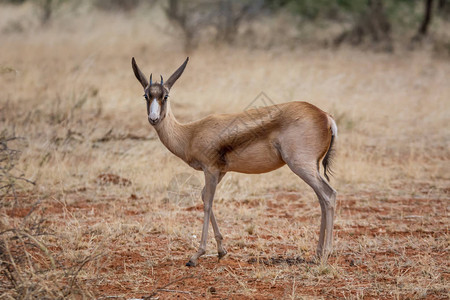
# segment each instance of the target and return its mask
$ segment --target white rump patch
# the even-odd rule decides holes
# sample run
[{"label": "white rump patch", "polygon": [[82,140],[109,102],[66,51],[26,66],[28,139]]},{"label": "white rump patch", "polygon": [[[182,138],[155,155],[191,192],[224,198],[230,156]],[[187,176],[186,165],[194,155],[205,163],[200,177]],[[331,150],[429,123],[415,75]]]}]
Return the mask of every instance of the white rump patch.
[{"label": "white rump patch", "polygon": [[338,130],[337,127],[336,123],[334,119],[330,118],[331,122],[331,126],[332,134],[333,136],[337,137]]}]

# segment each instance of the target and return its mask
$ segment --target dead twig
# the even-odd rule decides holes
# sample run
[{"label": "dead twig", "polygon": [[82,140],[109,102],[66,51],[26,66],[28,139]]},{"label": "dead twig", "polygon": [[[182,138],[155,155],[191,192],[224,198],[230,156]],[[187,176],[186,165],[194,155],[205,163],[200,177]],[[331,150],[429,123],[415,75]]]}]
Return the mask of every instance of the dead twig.
[{"label": "dead twig", "polygon": [[67,294],[64,296],[66,297],[70,294],[75,283],[77,277],[79,273],[86,264],[91,261],[101,256],[101,254],[96,254],[98,255],[91,255],[85,258],[79,265],[76,271],[72,274],[72,278],[68,290]]},{"label": "dead twig", "polygon": [[153,137],[141,136],[129,133],[125,134],[113,134],[113,129],[110,129],[107,133],[102,136],[104,137],[98,138],[93,140],[94,143],[106,142],[113,141],[134,140],[138,140],[142,141],[146,140],[150,140],[154,139]]},{"label": "dead twig", "polygon": [[158,291],[162,291],[166,289],[165,288],[175,283],[182,281],[186,279],[194,278],[196,276],[192,275],[188,275],[190,276],[184,276],[178,279],[174,280],[159,288],[154,289],[154,291],[148,296],[143,297],[144,300],[149,300],[153,298],[153,297],[157,295]]},{"label": "dead twig", "polygon": [[[4,129],[0,134],[0,200],[2,200],[8,195],[12,194],[17,204],[16,183],[18,181],[22,181],[36,186],[36,182],[25,178],[23,174],[17,176],[13,174],[18,172],[15,167],[21,153],[20,150],[10,148],[8,144],[10,142],[18,140],[26,140],[21,137],[16,137],[14,133],[10,134]],[[0,204],[4,205],[3,201]]]},{"label": "dead twig", "polygon": [[157,291],[171,292],[178,293],[192,294],[192,292],[190,291],[175,290],[169,289],[157,289]]},{"label": "dead twig", "polygon": [[24,231],[15,230],[13,231],[17,233],[23,235],[27,237],[31,240],[43,251],[50,261],[52,269],[56,269],[56,265],[53,257],[48,249],[43,243],[38,240],[32,235]]},{"label": "dead twig", "polygon": [[13,280],[12,281],[15,286],[18,280],[21,284],[23,281],[23,279],[19,271],[20,270],[15,262],[15,260],[10,250],[10,248],[6,239],[3,240],[5,247],[5,249],[9,257],[10,263],[13,267],[17,274],[17,280],[16,278],[12,276]]}]

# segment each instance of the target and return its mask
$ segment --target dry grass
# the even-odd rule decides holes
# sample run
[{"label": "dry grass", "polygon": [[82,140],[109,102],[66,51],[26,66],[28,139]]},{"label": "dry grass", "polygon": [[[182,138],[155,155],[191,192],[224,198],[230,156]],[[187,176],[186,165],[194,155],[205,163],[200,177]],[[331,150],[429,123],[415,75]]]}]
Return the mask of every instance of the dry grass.
[{"label": "dry grass", "polygon": [[[18,24],[33,25],[31,7],[7,8],[0,10],[1,43],[0,72],[0,128],[26,139],[16,168],[38,185],[34,188],[20,182],[15,183],[24,190],[14,202],[12,195],[4,195],[0,207],[0,232],[15,227],[34,235],[45,248],[25,246],[21,256],[28,258],[10,272],[24,281],[20,290],[7,280],[5,270],[12,263],[2,247],[1,297],[35,296],[64,297],[70,296],[166,297],[329,298],[447,298],[449,294],[449,237],[448,202],[450,198],[450,100],[450,64],[421,51],[390,54],[366,53],[349,49],[338,50],[274,49],[269,51],[204,47],[193,53],[188,68],[171,93],[172,109],[181,121],[193,120],[214,112],[241,112],[262,90],[276,103],[304,99],[334,114],[339,126],[338,152],[332,184],[339,191],[336,227],[335,253],[327,265],[314,264],[313,255],[318,236],[319,206],[311,190],[286,168],[262,175],[227,174],[215,197],[215,210],[230,254],[218,264],[212,255],[202,259],[198,268],[186,269],[183,264],[198,245],[202,219],[202,207],[177,205],[167,195],[168,184],[176,173],[189,173],[203,179],[164,148],[147,122],[141,88],[131,70],[130,58],[135,55],[142,70],[167,77],[184,59],[181,43],[161,29],[164,20],[156,14],[151,18],[139,12],[129,15],[80,13],[76,17],[62,13],[46,28],[33,27],[22,30]],[[15,251],[32,240],[25,235],[14,240],[9,232],[2,234],[2,241]],[[37,219],[43,219],[44,232],[31,231]],[[212,237],[208,244],[208,254],[216,253]],[[26,223],[31,208],[36,219]]]}]

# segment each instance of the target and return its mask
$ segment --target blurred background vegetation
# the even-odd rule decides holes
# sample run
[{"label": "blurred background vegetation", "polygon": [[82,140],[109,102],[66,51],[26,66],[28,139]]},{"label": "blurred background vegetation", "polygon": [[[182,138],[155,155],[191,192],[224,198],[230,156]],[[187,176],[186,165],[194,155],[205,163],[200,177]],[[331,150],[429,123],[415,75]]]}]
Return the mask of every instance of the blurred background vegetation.
[{"label": "blurred background vegetation", "polygon": [[[392,52],[398,49],[415,49],[419,47],[428,47],[438,54],[446,57],[450,57],[450,33],[448,29],[450,21],[450,0],[241,0],[94,0],[90,1],[60,0],[0,0],[0,4],[20,5],[29,4],[33,5],[41,26],[45,26],[57,15],[84,11],[99,10],[107,13],[146,14],[151,16],[158,12],[163,15],[172,28],[167,28],[166,23],[160,25],[163,32],[175,35],[182,41],[185,52],[189,53],[194,50],[201,44],[216,44],[269,49],[281,46],[292,48],[306,44],[321,47],[339,47],[347,45],[368,50]],[[26,30],[27,25],[16,20],[2,29],[10,32]],[[158,27],[157,21],[155,17],[155,26]]]}]

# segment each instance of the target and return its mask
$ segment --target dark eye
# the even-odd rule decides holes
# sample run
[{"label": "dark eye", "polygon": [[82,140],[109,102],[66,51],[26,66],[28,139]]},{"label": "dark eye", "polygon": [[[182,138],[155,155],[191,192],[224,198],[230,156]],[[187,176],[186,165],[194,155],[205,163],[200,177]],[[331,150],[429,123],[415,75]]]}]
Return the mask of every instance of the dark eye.
[{"label": "dark eye", "polygon": [[145,100],[149,101],[148,100],[148,98],[147,94],[142,95],[144,96]]},{"label": "dark eye", "polygon": [[169,95],[165,95],[164,98],[165,101],[168,99]]}]

